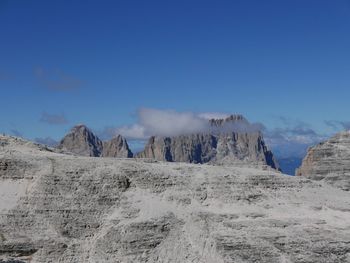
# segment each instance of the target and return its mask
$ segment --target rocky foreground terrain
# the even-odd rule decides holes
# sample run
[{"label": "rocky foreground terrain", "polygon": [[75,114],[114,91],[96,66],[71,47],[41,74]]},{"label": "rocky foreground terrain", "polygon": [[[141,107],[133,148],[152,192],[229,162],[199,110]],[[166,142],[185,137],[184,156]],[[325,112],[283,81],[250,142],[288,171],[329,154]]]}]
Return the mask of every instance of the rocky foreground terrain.
[{"label": "rocky foreground terrain", "polygon": [[321,182],[316,182],[304,177],[290,177],[277,172],[267,166],[261,167],[235,164],[235,166],[219,166],[161,162],[139,159],[94,158],[63,154],[56,150],[11,137],[0,136],[0,262],[99,262],[267,262],[350,262],[350,193]]},{"label": "rocky foreground terrain", "polygon": [[346,191],[350,191],[350,131],[344,131],[336,135],[328,140],[317,145],[309,149],[307,155],[304,159],[300,168],[296,171],[296,175],[302,176],[319,181],[324,181]]}]

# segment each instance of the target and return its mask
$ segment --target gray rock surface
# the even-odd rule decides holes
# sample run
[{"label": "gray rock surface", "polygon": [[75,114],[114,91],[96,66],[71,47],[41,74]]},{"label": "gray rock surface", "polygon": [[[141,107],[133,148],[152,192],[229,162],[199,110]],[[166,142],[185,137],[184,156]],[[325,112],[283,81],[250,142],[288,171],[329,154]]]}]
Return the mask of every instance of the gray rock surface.
[{"label": "gray rock surface", "polygon": [[149,140],[145,147],[144,151],[136,155],[139,158],[149,158],[158,160],[163,161],[176,162],[205,163],[210,161],[216,156],[217,138],[210,134],[193,134],[191,135],[185,135],[169,138],[171,137],[158,137],[152,136]]},{"label": "gray rock surface", "polygon": [[121,135],[117,135],[117,136],[108,141],[103,142],[103,143],[102,157],[108,157],[127,158],[132,158],[133,154],[129,148],[128,144],[125,138],[124,139]]},{"label": "gray rock surface", "polygon": [[233,163],[238,161],[242,161],[252,163],[257,163],[270,166],[279,170],[279,166],[273,155],[264,142],[263,137],[260,131],[252,130],[246,130],[250,123],[241,115],[232,115],[226,119],[214,119],[210,120],[211,129],[208,133],[184,135],[173,137],[160,137],[154,136],[150,138],[143,151],[137,154],[136,157],[141,158],[149,158],[164,161],[197,163]]},{"label": "gray rock surface", "polygon": [[78,125],[73,127],[69,133],[61,140],[57,148],[64,150],[83,156],[99,157],[101,155],[103,148],[103,144],[101,140],[97,136],[93,134],[93,132],[84,125]]},{"label": "gray rock surface", "polygon": [[84,125],[78,125],[73,127],[69,133],[62,139],[57,148],[83,156],[98,157],[108,157],[125,158],[129,158],[133,156],[133,155],[128,145],[126,140],[120,135],[118,135],[111,139],[112,140],[102,142],[93,132]]},{"label": "gray rock surface", "polygon": [[324,181],[344,190],[349,191],[350,189],[350,131],[346,131],[338,134],[328,140],[308,149],[306,157],[303,160],[301,167],[296,171],[296,175],[300,176],[304,176],[313,180]]},{"label": "gray rock surface", "polygon": [[148,161],[141,159],[94,158],[60,154],[22,140],[0,136],[0,261],[39,262],[167,262],[189,263],[258,262],[266,263],[289,262],[341,263],[350,261],[350,194],[323,182],[316,182],[303,177],[284,176],[272,169],[263,170],[240,163],[241,166],[218,166]]}]

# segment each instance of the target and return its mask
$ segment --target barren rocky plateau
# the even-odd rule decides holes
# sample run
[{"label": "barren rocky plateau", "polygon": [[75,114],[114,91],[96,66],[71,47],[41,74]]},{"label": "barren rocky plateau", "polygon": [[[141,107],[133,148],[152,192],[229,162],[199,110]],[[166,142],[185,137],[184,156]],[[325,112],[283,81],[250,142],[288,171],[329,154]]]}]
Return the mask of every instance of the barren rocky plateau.
[{"label": "barren rocky plateau", "polygon": [[300,262],[350,262],[350,193],[322,181],[316,181],[302,176],[294,177],[284,175],[267,166],[256,166],[238,162],[232,165],[216,165],[161,162],[148,159],[97,158],[73,155],[13,137],[0,136],[0,262],[180,262],[239,262]]}]

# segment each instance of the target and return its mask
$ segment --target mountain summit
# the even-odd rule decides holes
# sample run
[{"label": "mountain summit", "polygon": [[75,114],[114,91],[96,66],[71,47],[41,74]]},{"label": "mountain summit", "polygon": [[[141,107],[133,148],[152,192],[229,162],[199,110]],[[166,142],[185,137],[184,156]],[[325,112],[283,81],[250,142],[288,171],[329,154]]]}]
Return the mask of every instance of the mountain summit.
[{"label": "mountain summit", "polygon": [[267,147],[263,139],[261,132],[252,128],[253,126],[241,115],[232,115],[224,119],[213,119],[209,120],[210,128],[207,132],[176,136],[172,137],[152,136],[145,147],[144,151],[140,152],[136,157],[143,158],[150,158],[162,161],[200,163],[223,163],[227,164],[239,161],[261,164],[271,166],[272,168],[279,169],[279,166],[272,153]]},{"label": "mountain summit", "polygon": [[84,125],[80,124],[73,127],[69,133],[61,140],[58,146],[59,149],[67,150],[68,151],[79,155],[86,156],[98,157],[102,154],[103,145],[102,141],[88,128]]},{"label": "mountain summit", "polygon": [[103,146],[102,157],[113,157],[128,158],[132,158],[133,154],[129,148],[128,144],[125,138],[120,135],[117,135],[109,141],[107,141],[103,142]]},{"label": "mountain summit", "polygon": [[109,157],[128,158],[133,156],[125,139],[120,134],[108,141],[102,142],[91,130],[84,125],[79,124],[73,127],[69,133],[59,142],[58,148],[64,150],[83,156],[100,157]]}]

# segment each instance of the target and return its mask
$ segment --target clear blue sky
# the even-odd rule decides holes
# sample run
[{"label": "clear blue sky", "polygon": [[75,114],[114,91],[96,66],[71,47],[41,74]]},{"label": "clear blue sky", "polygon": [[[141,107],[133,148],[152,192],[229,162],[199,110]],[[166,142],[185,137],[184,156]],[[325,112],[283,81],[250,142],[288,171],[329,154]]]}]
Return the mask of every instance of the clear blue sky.
[{"label": "clear blue sky", "polygon": [[330,127],[324,124],[324,120],[347,121],[350,117],[350,0],[325,1],[319,0],[261,1],[202,1],[151,1],[34,1],[0,0],[0,88],[1,92],[0,115],[0,131],[7,133],[18,131],[27,138],[44,137],[48,136],[58,139],[75,123],[84,123],[98,131],[107,126],[120,126],[135,122],[135,113],[140,107],[196,112],[238,112],[243,114],[251,121],[263,123],[270,128],[286,125],[280,117],[303,123],[320,133],[331,132]]}]

